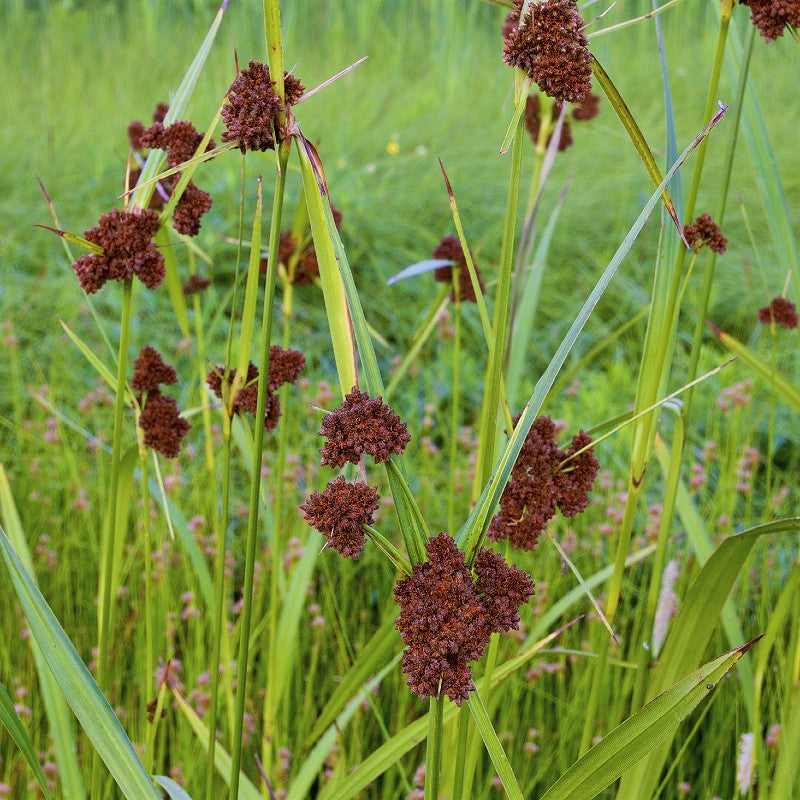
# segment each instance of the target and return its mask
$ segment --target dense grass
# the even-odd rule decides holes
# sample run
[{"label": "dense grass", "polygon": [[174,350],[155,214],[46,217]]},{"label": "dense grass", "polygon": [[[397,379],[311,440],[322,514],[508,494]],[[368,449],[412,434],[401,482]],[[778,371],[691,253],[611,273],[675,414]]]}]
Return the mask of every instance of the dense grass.
[{"label": "dense grass", "polygon": [[[60,329],[61,318],[112,364],[57,240],[32,224],[52,222],[35,178],[45,183],[65,230],[81,233],[117,201],[127,156],[126,125],[169,97],[214,13],[199,3],[128,6],[54,4],[44,11],[7,2],[8,24],[0,52],[9,79],[0,84],[4,149],[0,159],[3,285],[0,314],[7,340],[0,366],[3,465],[8,473],[44,595],[87,663],[96,644],[95,601],[109,466],[95,442],[111,443],[110,395],[96,395],[97,377]],[[425,3],[292,4],[284,13],[285,59],[309,88],[366,54],[370,60],[298,109],[304,134],[319,145],[333,201],[344,214],[342,235],[386,376],[407,346],[434,293],[430,274],[387,287],[387,278],[429,253],[453,225],[437,157],[448,170],[471,247],[493,294],[509,162],[497,154],[514,105],[508,70],[498,60],[502,11],[486,4]],[[284,408],[286,464],[269,489],[283,481],[286,492],[279,535],[287,550],[281,574],[271,568],[270,515],[259,547],[244,771],[256,782],[263,694],[270,668],[266,655],[271,582],[287,597],[305,544],[309,568],[297,636],[280,667],[287,680],[273,744],[292,753],[285,775],[277,758],[270,776],[278,789],[287,787],[311,746],[310,729],[336,686],[380,624],[396,610],[390,600],[396,573],[373,547],[356,564],[320,547],[294,508],[331,477],[318,463],[320,409],[336,406],[336,375],[319,290],[297,289],[291,344],[307,353],[308,371]],[[695,502],[679,506],[667,555],[680,563],[679,598],[697,573],[696,554],[682,533],[696,525],[716,544],[733,532],[793,513],[800,498],[796,480],[800,453],[796,418],[737,362],[697,389],[682,474]],[[576,145],[558,157],[542,206],[545,220],[567,180],[571,184],[548,255],[525,374],[512,411],[517,413],[590,290],[653,188],[611,108],[606,103],[599,118],[575,129]],[[491,697],[490,712],[526,797],[537,797],[578,757],[599,626],[584,595],[553,620],[546,611],[577,584],[556,550],[543,540],[539,550],[513,557],[534,578],[538,591],[518,638],[502,637],[499,660],[582,612],[588,615]],[[625,413],[633,402],[646,319],[642,317],[587,364],[579,360],[648,305],[659,236],[658,215],[652,215],[564,368],[574,370],[542,409],[565,423],[565,437]],[[718,265],[710,318],[770,360],[770,332],[755,322],[755,311],[785,286],[756,186],[758,163],[742,141],[736,152],[725,230],[731,245]],[[432,533],[446,529],[452,352],[451,317],[441,324],[391,401],[415,437],[406,460],[411,488]],[[165,294],[138,293],[131,355],[145,342],[159,347],[181,376],[179,405],[194,413],[189,452],[163,467],[174,524],[187,527],[213,569],[212,520],[217,511],[216,484],[205,471],[196,354],[178,345],[179,333]],[[179,542],[169,537],[155,486],[152,504],[159,653],[181,659],[184,693],[201,709],[207,689],[211,603]],[[734,796],[737,739],[750,728],[735,675],[680,730],[660,798]],[[108,682],[110,701],[137,746],[148,736],[145,705],[156,693],[144,652],[142,511],[139,488],[133,488]],[[236,249],[240,159],[230,152],[203,166],[201,183],[215,198],[197,241],[213,262],[201,269],[215,279],[202,311],[209,360],[222,359]],[[587,513],[572,521],[558,517],[549,528],[586,578],[613,561],[626,487],[631,438],[623,431],[597,448],[603,471]],[[699,129],[716,28],[715,11],[690,0],[662,16],[678,140],[682,147]],[[652,22],[598,39],[594,52],[612,76],[662,164],[665,127],[660,70]],[[789,197],[794,231],[800,223],[800,161],[793,115],[783,112],[800,66],[800,50],[787,37],[767,47],[758,41],[750,71]],[[395,666],[337,741],[331,787],[389,737],[425,712]],[[615,627],[622,643],[612,653],[596,735],[601,737],[626,716],[651,569],[646,559],[627,572]],[[241,64],[264,55],[260,7],[232,4],[194,96],[188,116],[204,131],[234,74],[234,49]],[[771,538],[757,545],[733,596],[745,641],[763,632],[798,553],[791,540]],[[35,745],[50,759],[47,725],[31,657],[15,638],[25,624],[10,590],[1,592],[0,612],[9,646],[0,649],[0,681],[16,694]],[[477,313],[468,307],[465,320],[456,517],[467,516],[486,349]],[[154,771],[181,775],[193,797],[203,796],[203,745],[170,702],[154,747]],[[764,683],[761,721],[765,730],[786,714],[796,670],[796,632],[779,640]],[[249,462],[241,438],[234,446],[231,574],[240,599]],[[655,540],[665,486],[654,458],[636,521],[632,553]],[[425,753],[421,745],[386,773],[364,796],[405,797]],[[726,119],[712,137],[698,212],[717,202]],[[13,743],[1,738],[0,781],[23,793],[29,777]],[[691,283],[669,391],[682,383],[698,287]],[[105,289],[94,304],[116,342],[121,292]],[[256,175],[274,170],[270,154],[247,161],[245,231],[249,229]],[[796,332],[777,338],[775,357],[788,377],[797,379]],[[478,746],[474,797],[497,796],[492,765]],[[284,220],[290,219],[299,190],[299,175],[291,167]],[[711,370],[728,354],[710,341],[700,367]],[[375,525],[391,538],[395,523],[388,499]],[[720,629],[712,638],[707,658],[732,646]],[[630,7],[607,14],[603,27],[633,15]],[[223,702],[222,744],[227,748],[232,726]],[[665,413],[659,431],[669,443],[674,420]],[[526,142],[523,187],[531,169],[534,149]],[[266,467],[277,469],[274,439],[265,452]],[[745,31],[747,13],[735,8],[734,28]],[[719,98],[730,101],[734,88],[724,76]],[[760,766],[772,766],[777,749],[766,748]],[[760,451],[756,465],[743,463],[749,447]],[[187,270],[193,256],[182,249],[178,258]],[[739,205],[755,235],[750,242]],[[312,791],[327,792],[319,775]]]}]

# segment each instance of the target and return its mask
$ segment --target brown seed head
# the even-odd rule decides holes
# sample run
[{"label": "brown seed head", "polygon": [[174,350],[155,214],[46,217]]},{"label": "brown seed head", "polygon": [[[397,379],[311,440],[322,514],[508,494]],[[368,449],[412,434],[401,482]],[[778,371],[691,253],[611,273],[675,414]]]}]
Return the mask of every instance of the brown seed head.
[{"label": "brown seed head", "polygon": [[135,213],[114,209],[100,217],[97,226],[84,232],[87,240],[104,248],[102,253],[83,256],[72,265],[82,287],[88,293],[96,292],[107,280],[127,280],[135,274],[149,288],[156,288],[162,281],[165,273],[164,260],[152,240],[158,228],[158,216],[153,210],[146,210]]},{"label": "brown seed head", "polygon": [[779,326],[788,329],[792,329],[797,327],[800,320],[795,304],[782,296],[778,296],[771,301],[770,305],[762,308],[757,312],[757,316],[760,322],[767,324],[774,322]]},{"label": "brown seed head", "polygon": [[[440,242],[433,251],[433,258],[454,261],[454,267],[446,266],[436,268],[434,275],[436,281],[448,283],[452,282],[452,272],[454,268],[459,270],[459,298],[461,302],[471,302],[475,303],[477,299],[467,267],[464,253],[458,238],[452,235],[446,235]],[[473,262],[481,291],[485,288],[479,270],[473,258]]]},{"label": "brown seed head", "polygon": [[[503,59],[509,66],[523,68],[547,95],[563,101],[578,102],[590,91],[592,69],[587,37],[582,32],[583,22],[580,18],[575,0],[546,0],[540,3],[531,5],[523,24],[518,23],[516,28],[512,27],[504,42]],[[521,7],[522,3],[517,0],[516,5]]]},{"label": "brown seed head", "polygon": [[211,281],[196,274],[191,274],[183,286],[182,291],[185,296],[188,296],[202,292],[210,286]]},{"label": "brown seed head", "polygon": [[727,238],[723,236],[721,230],[708,213],[703,213],[697,217],[694,223],[684,226],[684,235],[690,246],[697,252],[705,245],[718,254],[725,254],[727,245]]},{"label": "brown seed head", "polygon": [[[524,125],[535,145],[538,141],[541,129],[540,100],[538,94],[527,97],[524,119]],[[562,124],[561,133],[557,150],[562,152],[574,143],[569,122],[565,119]],[[553,120],[557,119],[563,104],[559,101],[554,101],[552,115]],[[548,146],[552,138],[552,131],[547,140]]]},{"label": "brown seed head", "polygon": [[181,441],[192,426],[181,417],[175,400],[169,397],[158,394],[150,394],[147,398],[144,409],[139,418],[139,425],[144,432],[144,444],[159,452],[167,458],[174,458],[178,456]]},{"label": "brown seed head", "polygon": [[[242,70],[228,90],[227,101],[222,110],[222,116],[227,126],[221,137],[224,142],[232,141],[237,143],[241,151],[275,149],[275,121],[281,105],[279,96],[273,87],[268,66],[260,62],[251,61],[246,69]],[[302,96],[304,88],[295,77],[285,73],[284,80],[285,97],[287,105],[292,105]]]},{"label": "brown seed head", "polygon": [[761,35],[768,43],[782,36],[788,24],[794,27],[800,26],[800,2],[796,0],[742,0],[742,3],[749,6],[751,10],[750,20],[758,28]]},{"label": "brown seed head", "polygon": [[406,425],[379,397],[372,399],[354,387],[339,407],[324,416],[319,435],[327,439],[321,450],[321,464],[338,468],[349,462],[357,464],[363,454],[372,456],[377,463],[385,462],[394,454],[402,453],[410,440]]},{"label": "brown seed head", "polygon": [[348,483],[343,476],[339,476],[328,484],[322,493],[314,492],[300,508],[306,520],[326,537],[329,545],[343,556],[357,559],[363,549],[365,539],[365,535],[362,525],[374,523],[373,515],[379,506],[379,497],[376,489],[364,482]]},{"label": "brown seed head", "polygon": [[[599,463],[590,449],[571,459],[555,476],[559,495],[557,502],[558,508],[565,517],[572,517],[584,511],[589,503],[589,493],[599,471]],[[564,458],[569,458],[586,446],[592,443],[592,438],[582,430],[573,438]]]},{"label": "brown seed head", "polygon": [[299,350],[285,349],[278,345],[271,345],[267,379],[269,392],[276,392],[284,384],[294,384],[305,367],[305,358]]},{"label": "brown seed head", "polygon": [[153,347],[146,345],[141,350],[134,362],[134,370],[131,382],[132,388],[138,392],[151,392],[158,391],[161,384],[170,385],[177,383],[178,377],[175,369],[164,362],[161,356]]},{"label": "brown seed head", "polygon": [[201,227],[201,217],[210,210],[212,203],[212,197],[206,192],[198,188],[191,180],[185,188],[174,210],[172,219],[175,230],[187,236],[197,236]]},{"label": "brown seed head", "polygon": [[578,121],[587,121],[594,118],[599,114],[600,100],[599,96],[590,92],[580,101],[575,103],[572,112],[573,118]]}]

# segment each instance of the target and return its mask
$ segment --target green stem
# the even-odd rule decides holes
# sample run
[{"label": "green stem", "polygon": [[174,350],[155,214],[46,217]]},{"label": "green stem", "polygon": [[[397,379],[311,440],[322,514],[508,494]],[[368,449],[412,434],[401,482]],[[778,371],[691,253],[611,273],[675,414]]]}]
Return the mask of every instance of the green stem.
[{"label": "green stem", "polygon": [[524,127],[521,118],[514,133],[511,151],[511,166],[497,287],[493,319],[494,339],[486,371],[486,381],[481,411],[478,452],[473,489],[473,500],[477,499],[481,489],[489,480],[493,466],[496,435],[496,421],[500,403],[500,387],[509,316],[510,292],[513,267],[514,242],[519,193]]},{"label": "green stem", "polygon": [[222,503],[220,521],[216,526],[216,548],[214,582],[216,589],[214,617],[214,636],[211,666],[211,692],[208,725],[209,730],[206,762],[205,793],[206,800],[212,800],[213,794],[214,761],[216,742],[220,677],[221,645],[226,632],[227,618],[225,611],[226,593],[225,567],[227,538],[226,534],[229,508],[231,449],[231,418],[228,413],[227,409],[223,409],[223,458]]},{"label": "green stem", "polygon": [[453,283],[456,300],[454,307],[454,325],[451,408],[449,454],[449,476],[447,506],[447,530],[452,534],[455,530],[455,471],[458,452],[458,436],[460,392],[461,331],[462,327],[461,312],[461,304],[459,300],[458,269],[453,269]]},{"label": "green stem", "polygon": [[[142,708],[149,702],[149,688],[151,684],[155,660],[154,655],[154,624],[152,594],[152,541],[149,508],[149,492],[147,462],[147,451],[143,448],[140,452],[140,470],[142,489],[143,514],[142,519],[145,557],[145,634],[146,650],[142,688],[143,693]],[[145,753],[145,768],[148,773],[152,773],[153,761],[152,749],[148,749]]]},{"label": "green stem", "polygon": [[426,751],[426,766],[424,795],[426,800],[438,800],[441,772],[443,725],[444,693],[437,697],[431,697],[429,708],[429,722]]},{"label": "green stem", "polygon": [[[255,555],[258,536],[259,502],[267,388],[272,312],[277,264],[277,259],[273,258],[269,260],[266,282],[263,310],[260,349],[261,353],[250,487],[249,508],[245,555],[243,601],[237,676],[235,727],[232,751],[230,789],[230,797],[234,800],[238,799],[239,775],[240,771],[251,621]],[[283,142],[277,155],[277,174],[269,239],[268,252],[277,254],[286,178],[286,171],[291,142]]]},{"label": "green stem", "polygon": [[[719,226],[723,225],[738,136],[750,62],[756,30],[755,26],[751,25],[744,61],[741,68],[734,107],[732,125],[722,173],[723,181],[718,201],[715,220]],[[698,305],[688,367],[688,379],[692,380],[698,373],[698,368],[709,305],[717,254],[712,251],[706,257],[700,301]],[[693,390],[689,390],[684,399],[684,412],[688,420],[690,416]]]},{"label": "green stem", "polygon": [[466,766],[466,759],[470,737],[471,714],[467,705],[463,703],[458,716],[458,731],[456,747],[456,753],[452,800],[462,800],[464,790],[464,786]]},{"label": "green stem", "polygon": [[[109,691],[107,672],[111,622],[111,575],[113,567],[113,558],[117,537],[125,534],[116,530],[116,514],[118,495],[124,406],[129,339],[132,314],[132,278],[124,281],[120,333],[112,447],[109,499],[106,514],[106,533],[103,537],[102,570],[97,663],[97,684],[108,697]],[[92,761],[92,798],[101,798],[101,768],[99,756],[94,750]]]}]

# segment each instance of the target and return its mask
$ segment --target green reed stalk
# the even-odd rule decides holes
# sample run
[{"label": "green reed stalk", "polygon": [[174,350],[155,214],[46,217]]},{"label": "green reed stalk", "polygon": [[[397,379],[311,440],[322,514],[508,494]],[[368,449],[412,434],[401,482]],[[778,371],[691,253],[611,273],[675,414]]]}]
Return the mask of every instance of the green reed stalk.
[{"label": "green reed stalk", "polygon": [[[489,481],[494,463],[494,452],[496,439],[495,426],[500,404],[500,388],[509,316],[511,280],[513,269],[514,243],[519,195],[524,127],[521,117],[513,136],[511,148],[511,163],[498,278],[493,317],[493,329],[494,339],[486,371],[486,380],[481,410],[478,451],[472,495],[476,501],[482,488]],[[516,80],[518,92],[522,82],[522,74],[517,70]]]},{"label": "green reed stalk", "polygon": [[[106,513],[106,530],[103,536],[101,552],[102,578],[100,589],[100,605],[97,664],[97,684],[106,695],[109,691],[107,669],[110,637],[112,598],[111,576],[113,568],[113,558],[117,538],[125,533],[116,530],[116,511],[118,498],[123,419],[129,341],[132,312],[132,277],[124,281],[118,357],[112,445],[109,497]],[[100,758],[94,749],[92,759],[92,788],[91,797],[100,799],[102,779]]]},{"label": "green reed stalk", "polygon": [[443,715],[445,695],[441,693],[440,697],[431,697],[429,702],[428,733],[426,747],[426,766],[424,795],[426,800],[438,800],[442,763]]},{"label": "green reed stalk", "polygon": [[[243,604],[238,661],[235,724],[232,752],[230,790],[232,800],[238,799],[239,774],[240,770],[251,621],[255,555],[258,536],[259,501],[266,401],[273,300],[275,291],[277,258],[269,258],[264,297],[260,347],[261,354],[250,488],[245,554]],[[269,254],[277,254],[280,234],[280,227],[286,180],[286,172],[291,142],[281,142],[276,156],[277,164],[277,173],[268,248]]]},{"label": "green reed stalk", "polygon": [[226,636],[227,616],[225,609],[227,595],[225,576],[225,568],[227,536],[226,531],[229,510],[230,494],[231,435],[231,417],[227,407],[223,410],[222,501],[220,517],[221,522],[216,527],[216,545],[214,583],[216,587],[211,668],[211,687],[208,722],[209,735],[208,740],[205,779],[205,800],[213,800],[214,759],[215,753],[220,681],[220,665],[222,640]]},{"label": "green reed stalk", "polygon": [[454,313],[454,324],[451,409],[449,451],[449,473],[447,503],[447,530],[452,533],[455,529],[455,479],[456,463],[458,455],[458,434],[461,378],[460,374],[462,322],[459,279],[460,281],[459,269],[453,268],[452,273],[455,302],[453,307]]},{"label": "green reed stalk", "polygon": [[[671,272],[664,270],[662,257],[657,260],[651,309],[638,377],[634,413],[653,405],[657,399],[670,368],[675,345],[675,330],[679,311],[678,298],[687,248],[679,246]],[[647,466],[650,458],[654,428],[658,414],[654,411],[638,419],[634,426],[627,494],[622,525],[618,539],[613,573],[609,585],[604,612],[609,623],[613,623],[619,604],[625,561],[629,551],[633,528]],[[594,731],[603,681],[606,670],[611,639],[600,632],[601,638],[585,715],[579,753],[583,755],[588,751]],[[709,121],[714,113],[733,0],[725,0],[705,106],[704,121]],[[702,175],[707,143],[704,138],[699,147],[684,216],[686,222],[691,222]],[[653,574],[651,580],[658,581],[661,577]]]},{"label": "green reed stalk", "polygon": [[[140,444],[140,457],[139,462],[142,490],[143,515],[142,520],[144,544],[145,574],[145,653],[144,673],[142,684],[142,708],[150,701],[148,696],[152,678],[155,660],[154,651],[154,629],[152,571],[152,535],[149,508],[149,493],[147,459],[147,450]],[[153,757],[152,751],[146,751],[145,756],[145,770],[152,775]]]},{"label": "green reed stalk", "polygon": [[[281,518],[284,498],[284,485],[283,476],[286,460],[288,428],[285,422],[278,427],[278,449],[274,472],[275,482],[275,498],[273,504],[274,527],[272,533],[268,616],[268,666],[262,717],[262,767],[268,776],[271,771],[275,749],[275,733],[277,712],[274,688],[276,671],[279,667],[277,663],[278,645],[278,614],[285,545]],[[289,347],[293,304],[293,286],[290,276],[282,275],[283,289],[282,311],[283,321],[283,347]],[[279,400],[282,410],[286,408],[289,386],[285,385],[280,388]],[[273,251],[269,249],[270,257]]]}]

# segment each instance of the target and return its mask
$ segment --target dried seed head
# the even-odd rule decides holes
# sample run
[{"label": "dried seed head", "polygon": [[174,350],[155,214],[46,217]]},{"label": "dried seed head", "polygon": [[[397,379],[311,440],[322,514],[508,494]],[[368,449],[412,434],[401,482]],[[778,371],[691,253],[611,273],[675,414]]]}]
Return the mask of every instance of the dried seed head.
[{"label": "dried seed head", "polygon": [[[198,132],[192,123],[188,121],[178,121],[166,127],[160,122],[156,122],[149,128],[143,131],[139,137],[140,147],[165,150],[170,167],[176,167],[191,159],[194,155],[202,141],[204,135]],[[211,150],[216,146],[212,138],[208,143],[204,152]]]},{"label": "dried seed head", "polygon": [[684,235],[689,244],[696,252],[705,245],[718,254],[725,254],[727,245],[727,238],[723,236],[721,230],[708,213],[703,213],[697,217],[693,223],[684,227]]},{"label": "dried seed head", "polygon": [[499,510],[490,523],[487,536],[493,541],[507,539],[516,547],[529,550],[535,549],[539,536],[559,508],[565,516],[573,516],[585,509],[589,501],[588,494],[600,467],[589,449],[568,462],[562,471],[559,467],[562,462],[592,441],[583,431],[573,438],[570,448],[565,453],[555,443],[555,426],[548,415],[535,420],[514,466],[508,483],[501,497]]},{"label": "dried seed head", "polygon": [[82,256],[72,265],[82,287],[88,293],[96,292],[108,280],[124,281],[135,275],[149,288],[156,288],[162,281],[165,273],[164,260],[152,240],[158,228],[158,216],[153,210],[145,210],[134,213],[114,209],[100,217],[97,226],[84,232],[84,237],[89,241],[103,248],[103,253]]},{"label": "dried seed head", "polygon": [[501,557],[484,548],[476,559],[477,586],[461,552],[448,534],[443,533],[428,542],[426,546],[428,561],[414,565],[411,575],[399,581],[393,591],[401,610],[396,625],[407,647],[403,655],[402,665],[412,691],[422,697],[446,695],[460,705],[474,687],[469,663],[482,655],[492,632],[514,629],[519,624],[518,607],[532,595],[533,587],[528,576],[505,563]]},{"label": "dried seed head", "polygon": [[[538,94],[527,97],[524,119],[524,125],[535,145],[538,141],[541,129],[540,100]],[[557,150],[562,152],[574,143],[570,125],[565,118],[563,122]],[[563,104],[559,101],[555,101],[553,105],[552,116],[554,120],[558,118]],[[547,140],[547,146],[551,142],[552,131]]]},{"label": "dried seed head", "polygon": [[354,387],[339,407],[324,416],[319,435],[327,439],[321,450],[321,464],[339,468],[348,462],[358,464],[362,455],[372,456],[377,463],[385,462],[394,454],[402,453],[410,440],[406,425],[379,397],[372,399]]},{"label": "dried seed head", "polygon": [[[459,280],[459,298],[461,302],[476,302],[476,296],[468,270],[464,253],[458,238],[452,235],[446,235],[433,251],[433,259],[446,259],[454,262],[454,267],[446,266],[436,268],[434,275],[436,281],[450,283],[452,279],[452,270],[455,268],[459,270],[458,276]],[[473,258],[473,262],[481,291],[485,288],[479,270]]]},{"label": "dried seed head", "polygon": [[599,114],[600,100],[599,96],[589,92],[582,100],[575,103],[572,112],[573,118],[578,121],[587,121],[594,118]]},{"label": "dried seed head", "polygon": [[343,556],[357,559],[363,549],[365,536],[362,524],[373,524],[373,515],[379,506],[379,497],[376,489],[364,482],[349,483],[341,476],[330,482],[322,493],[314,492],[300,508],[308,523],[325,536],[330,546]]},{"label": "dried seed head", "polygon": [[[227,126],[221,137],[224,142],[232,141],[237,143],[241,151],[275,149],[275,121],[281,105],[279,96],[273,87],[268,66],[260,62],[250,61],[248,67],[241,71],[228,90],[227,101],[222,110],[222,116]],[[303,94],[304,88],[294,76],[284,73],[284,87],[286,104],[291,105],[297,102]]]},{"label": "dried seed head", "polygon": [[[590,91],[592,69],[587,37],[582,32],[583,22],[580,18],[575,0],[546,0],[540,3],[531,5],[525,19],[515,27],[508,25],[509,32],[504,41],[503,60],[511,66],[524,69],[547,95],[563,101],[578,102]],[[515,5],[521,8],[522,0],[515,0]]]},{"label": "dried seed head", "polygon": [[757,312],[757,316],[760,322],[768,325],[774,321],[776,325],[788,329],[792,329],[797,327],[800,320],[798,314],[795,304],[782,296],[778,296],[771,301],[770,305],[762,308]]},{"label": "dried seed head", "polygon": [[183,286],[182,291],[185,296],[188,296],[202,292],[210,286],[211,281],[196,274],[191,274]]},{"label": "dried seed head", "polygon": [[190,181],[184,190],[174,210],[172,220],[175,230],[187,236],[197,236],[201,227],[201,217],[210,210],[213,201],[210,195]]},{"label": "dried seed head", "polygon": [[275,392],[284,384],[294,384],[305,367],[305,357],[299,350],[285,349],[278,345],[271,345],[268,371],[268,388],[270,392]]},{"label": "dried seed head", "polygon": [[144,409],[139,417],[139,425],[144,432],[144,443],[168,458],[178,457],[181,441],[192,426],[181,417],[175,400],[169,397],[158,394],[148,394]]},{"label": "dried seed head", "polygon": [[132,388],[138,392],[151,392],[158,391],[160,385],[172,385],[178,382],[176,370],[164,362],[161,356],[153,347],[146,345],[141,350],[134,362],[134,370],[131,382]]},{"label": "dried seed head", "polygon": [[758,28],[761,35],[768,43],[782,36],[788,24],[794,27],[800,26],[800,2],[796,0],[741,0],[743,4],[748,5],[751,11],[750,21]]}]

